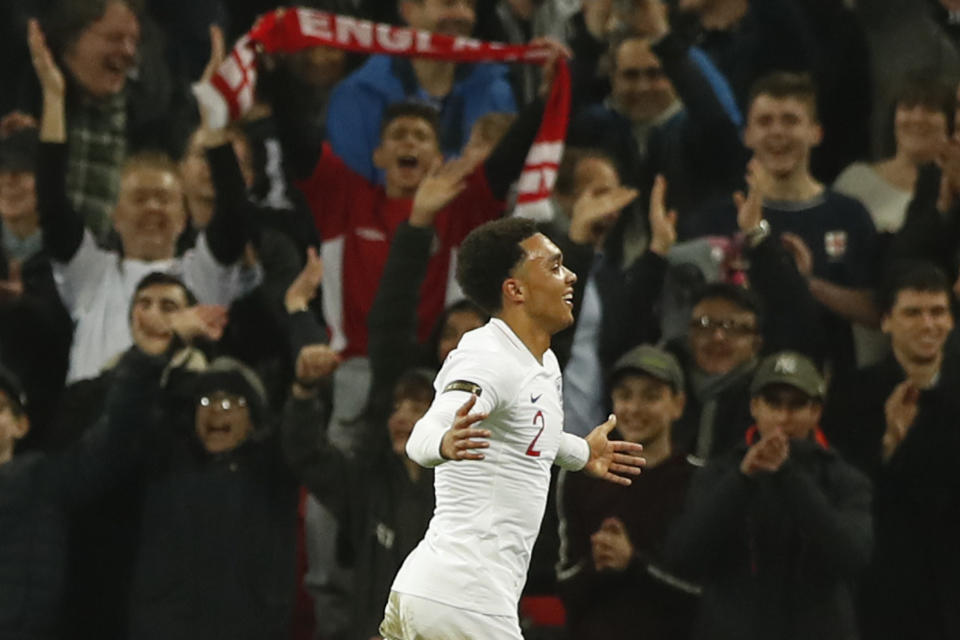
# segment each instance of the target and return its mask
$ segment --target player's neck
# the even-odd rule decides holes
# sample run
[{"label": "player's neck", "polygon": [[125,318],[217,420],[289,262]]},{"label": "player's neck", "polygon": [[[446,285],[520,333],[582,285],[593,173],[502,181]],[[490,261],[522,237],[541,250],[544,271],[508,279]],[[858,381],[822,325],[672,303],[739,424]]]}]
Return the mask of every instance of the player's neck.
[{"label": "player's neck", "polygon": [[550,346],[551,334],[531,318],[522,311],[520,307],[504,309],[498,317],[506,324],[523,343],[541,365],[543,355]]}]

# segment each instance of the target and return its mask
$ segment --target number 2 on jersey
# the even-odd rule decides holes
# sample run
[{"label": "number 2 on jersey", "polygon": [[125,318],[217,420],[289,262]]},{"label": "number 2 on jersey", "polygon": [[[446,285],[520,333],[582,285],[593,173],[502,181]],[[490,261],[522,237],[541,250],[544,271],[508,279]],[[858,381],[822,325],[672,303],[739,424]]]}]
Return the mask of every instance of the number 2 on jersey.
[{"label": "number 2 on jersey", "polygon": [[526,450],[526,455],[533,457],[538,457],[541,455],[541,451],[534,449],[537,443],[539,438],[543,432],[545,427],[545,421],[542,411],[537,411],[534,417],[533,422],[534,427],[539,425],[539,429],[536,435]]}]

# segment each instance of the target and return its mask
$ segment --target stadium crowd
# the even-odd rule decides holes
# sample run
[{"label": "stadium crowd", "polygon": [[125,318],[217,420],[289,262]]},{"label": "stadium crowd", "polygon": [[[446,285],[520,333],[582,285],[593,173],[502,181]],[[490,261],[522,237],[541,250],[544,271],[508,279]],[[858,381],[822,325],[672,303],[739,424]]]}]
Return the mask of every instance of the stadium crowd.
[{"label": "stadium crowd", "polygon": [[434,398],[434,377],[463,334],[487,323],[498,302],[465,299],[455,277],[459,246],[474,227],[516,213],[517,188],[563,58],[570,69],[570,123],[550,200],[527,210],[575,274],[574,325],[554,336],[552,348],[563,371],[564,430],[583,436],[613,412],[619,439],[643,444],[647,467],[629,488],[558,470],[519,609],[527,640],[631,638],[960,640],[960,345],[953,330],[960,287],[960,133],[954,131],[960,75],[960,3],[956,0],[304,0],[303,7],[458,37],[540,46],[551,54],[545,66],[362,54],[331,47],[258,54],[253,106],[226,124],[200,96],[239,38],[277,4],[262,0],[7,0],[0,9],[0,510],[0,639],[376,639],[393,577],[425,531],[434,507],[433,473],[405,456],[407,438]]}]

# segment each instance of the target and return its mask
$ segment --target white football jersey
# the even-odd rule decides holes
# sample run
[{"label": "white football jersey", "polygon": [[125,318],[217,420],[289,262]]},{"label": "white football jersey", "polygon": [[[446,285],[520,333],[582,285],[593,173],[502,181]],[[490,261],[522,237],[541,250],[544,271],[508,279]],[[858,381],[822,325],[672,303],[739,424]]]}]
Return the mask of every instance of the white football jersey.
[{"label": "white football jersey", "polygon": [[[425,416],[416,424],[406,449],[412,459],[426,466],[435,466],[436,507],[424,539],[407,558],[394,581],[393,590],[442,602],[456,607],[491,615],[515,615],[546,504],[553,462],[574,470],[582,468],[589,457],[589,448],[583,439],[564,433],[560,369],[553,351],[546,350],[540,363],[504,321],[494,318],[487,325],[464,335],[457,349],[450,353],[435,381],[436,398]],[[486,459],[444,462],[438,452],[443,433],[451,427],[455,412],[472,394],[479,396],[472,412],[488,412],[490,417],[475,425],[490,430],[490,448],[482,450]]]}]

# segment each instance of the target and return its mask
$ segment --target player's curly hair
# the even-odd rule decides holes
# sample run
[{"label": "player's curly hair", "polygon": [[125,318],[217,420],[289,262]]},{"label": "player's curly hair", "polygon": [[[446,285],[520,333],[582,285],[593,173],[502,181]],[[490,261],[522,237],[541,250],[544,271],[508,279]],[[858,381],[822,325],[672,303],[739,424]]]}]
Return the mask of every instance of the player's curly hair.
[{"label": "player's curly hair", "polygon": [[458,256],[456,278],[466,296],[488,314],[493,315],[502,309],[501,285],[526,255],[520,243],[538,232],[535,221],[526,218],[512,217],[488,222],[473,230],[462,243]]}]

